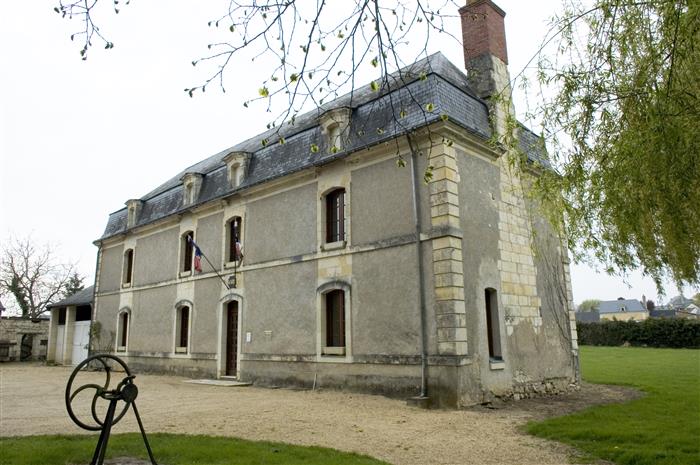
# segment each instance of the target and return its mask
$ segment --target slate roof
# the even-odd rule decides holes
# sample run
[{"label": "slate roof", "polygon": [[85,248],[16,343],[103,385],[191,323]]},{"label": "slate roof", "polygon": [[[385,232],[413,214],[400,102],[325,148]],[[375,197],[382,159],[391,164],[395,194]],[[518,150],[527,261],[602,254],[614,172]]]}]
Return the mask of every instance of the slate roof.
[{"label": "slate roof", "polygon": [[676,318],[676,311],[674,310],[651,310],[649,316],[652,318]]},{"label": "slate roof", "polygon": [[69,306],[92,305],[93,303],[94,286],[90,286],[86,288],[68,297],[67,297],[60,301],[50,305],[46,308],[64,307]]},{"label": "slate roof", "polygon": [[642,312],[646,311],[643,305],[639,300],[633,299],[625,299],[621,300],[601,301],[598,307],[599,314],[620,313],[621,311],[621,307],[624,306],[626,312]]},{"label": "slate roof", "polygon": [[[144,202],[135,226],[147,224],[207,202],[273,179],[312,167],[323,165],[362,149],[394,138],[414,129],[439,121],[444,113],[449,116],[449,120],[476,136],[485,140],[491,137],[487,104],[476,96],[468,84],[466,75],[439,52],[409,66],[394,74],[392,84],[381,92],[374,92],[366,85],[329,103],[296,118],[294,124],[266,131],[192,165],[141,198]],[[340,107],[352,107],[350,139],[343,151],[331,155],[325,146],[317,153],[311,153],[310,146],[322,140],[318,118],[325,111]],[[243,151],[252,153],[246,177],[238,188],[231,189],[228,184],[225,162],[221,159],[232,151]],[[523,126],[520,132],[520,147],[530,160],[549,167],[540,138]],[[182,206],[183,188],[181,178],[187,172],[203,173],[202,185],[196,204]],[[102,239],[126,232],[127,209],[124,208],[111,214]],[[435,109],[428,113],[424,107],[430,102]],[[276,143],[281,135],[287,141],[283,145]],[[263,139],[270,139],[267,147],[260,144]],[[398,115],[403,108],[407,115],[402,118]]]}]

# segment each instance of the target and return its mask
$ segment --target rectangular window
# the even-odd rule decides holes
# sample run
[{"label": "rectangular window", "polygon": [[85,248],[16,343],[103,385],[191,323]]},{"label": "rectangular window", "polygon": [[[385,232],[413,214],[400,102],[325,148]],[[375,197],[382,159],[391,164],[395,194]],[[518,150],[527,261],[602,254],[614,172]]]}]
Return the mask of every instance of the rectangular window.
[{"label": "rectangular window", "polygon": [[132,279],[133,267],[133,249],[129,249],[125,252],[124,259],[124,271],[123,284],[131,284]]},{"label": "rectangular window", "polygon": [[490,359],[498,361],[502,360],[502,356],[500,334],[500,328],[498,307],[497,294],[497,290],[490,288],[485,289],[486,317],[489,355]]},{"label": "rectangular window", "polygon": [[344,308],[345,304],[344,299],[346,294],[341,290],[335,290],[326,294],[325,298],[326,308],[326,347],[345,347],[345,313]]},{"label": "rectangular window", "polygon": [[241,260],[242,256],[241,249],[242,218],[238,217],[233,217],[229,223],[229,235],[228,242],[229,240],[228,261],[231,262]]},{"label": "rectangular window", "polygon": [[58,325],[65,325],[66,323],[66,308],[64,307],[62,308],[60,308],[58,312]]},{"label": "rectangular window", "polygon": [[180,320],[179,343],[178,347],[183,348],[188,348],[188,336],[189,314],[189,307],[182,307],[180,310]]},{"label": "rectangular window", "polygon": [[77,306],[76,311],[76,321],[87,321],[91,320],[91,306],[87,305],[80,305],[82,306]]},{"label": "rectangular window", "polygon": [[127,343],[128,327],[129,319],[129,315],[127,312],[123,312],[120,318],[120,347],[126,348]]},{"label": "rectangular window", "polygon": [[333,191],[326,195],[326,242],[329,243],[341,241],[345,240],[345,228],[344,213],[345,205],[345,189],[340,188]]},{"label": "rectangular window", "polygon": [[194,238],[194,234],[191,230],[183,235],[182,242],[183,240],[183,260],[182,271],[186,272],[190,272],[192,270],[193,256],[193,246],[192,242]]}]

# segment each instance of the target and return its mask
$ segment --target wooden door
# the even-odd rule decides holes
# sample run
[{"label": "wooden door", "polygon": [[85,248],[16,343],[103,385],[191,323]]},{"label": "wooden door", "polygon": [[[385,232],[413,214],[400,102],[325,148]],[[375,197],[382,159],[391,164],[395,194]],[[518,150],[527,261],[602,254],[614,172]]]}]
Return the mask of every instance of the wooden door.
[{"label": "wooden door", "polygon": [[232,301],[227,304],[226,332],[227,336],[226,341],[226,376],[237,376],[237,362],[238,340],[238,301]]}]

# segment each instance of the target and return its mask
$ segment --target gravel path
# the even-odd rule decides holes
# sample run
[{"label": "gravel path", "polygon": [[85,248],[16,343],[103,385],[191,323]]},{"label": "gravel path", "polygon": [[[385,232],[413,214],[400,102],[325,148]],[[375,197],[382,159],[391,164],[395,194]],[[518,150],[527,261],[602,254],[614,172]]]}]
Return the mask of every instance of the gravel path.
[{"label": "gravel path", "polygon": [[[256,440],[267,440],[306,445],[315,445],[367,454],[396,465],[509,464],[531,465],[568,464],[571,450],[564,446],[525,435],[518,430],[527,420],[542,416],[543,401],[523,403],[522,408],[516,403],[500,410],[478,409],[458,411],[424,410],[408,406],[402,401],[376,396],[328,391],[303,391],[249,387],[223,387],[183,383],[184,378],[167,376],[138,375],[135,381],[139,389],[138,406],[147,432],[163,432],[233,436]],[[84,432],[71,422],[64,407],[64,390],[71,369],[63,367],[48,367],[35,364],[1,364],[0,369],[0,436],[16,436],[40,434],[71,434]],[[139,431],[130,411],[114,432]],[[568,402],[558,399],[562,406],[559,411],[580,407],[581,399]],[[622,400],[626,394],[611,390],[602,396],[612,400]],[[84,374],[86,379],[103,380],[103,373]],[[600,391],[592,397],[602,397]]]}]

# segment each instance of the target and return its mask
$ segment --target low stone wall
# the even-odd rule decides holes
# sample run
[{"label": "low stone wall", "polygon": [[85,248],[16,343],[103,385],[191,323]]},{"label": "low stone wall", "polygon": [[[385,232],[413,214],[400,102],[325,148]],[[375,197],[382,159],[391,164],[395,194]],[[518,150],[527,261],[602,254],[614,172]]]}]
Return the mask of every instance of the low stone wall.
[{"label": "low stone wall", "polygon": [[[48,335],[49,331],[49,319],[31,319],[19,317],[2,317],[0,320],[0,341],[4,341],[8,344],[4,344],[7,348],[7,354],[0,354],[0,361],[21,361],[22,342],[24,338],[26,348],[30,350],[30,356],[25,360],[30,361],[42,360],[46,359]],[[31,343],[27,339],[31,337]]]}]

